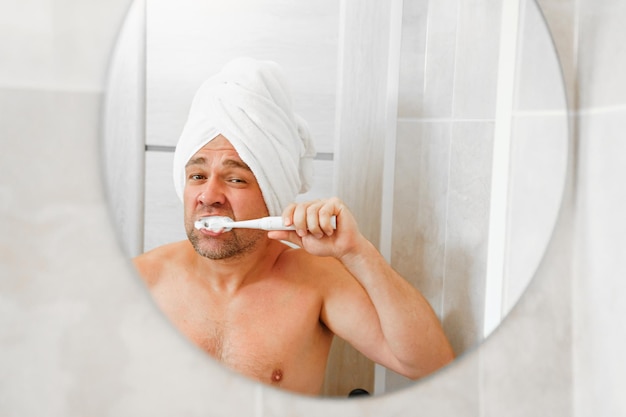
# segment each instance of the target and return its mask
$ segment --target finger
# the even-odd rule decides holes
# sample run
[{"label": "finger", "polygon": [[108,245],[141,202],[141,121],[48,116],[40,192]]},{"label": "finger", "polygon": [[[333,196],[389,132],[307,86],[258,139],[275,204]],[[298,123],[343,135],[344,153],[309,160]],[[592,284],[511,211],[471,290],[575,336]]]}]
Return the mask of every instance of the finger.
[{"label": "finger", "polygon": [[296,203],[291,203],[284,209],[282,214],[283,222],[284,226],[289,226],[293,225],[293,217],[295,209],[297,205]]},{"label": "finger", "polygon": [[318,212],[318,216],[319,226],[325,235],[332,236],[335,231],[333,227],[333,216],[336,215],[334,206],[329,206],[326,204],[320,208]]},{"label": "finger", "polygon": [[297,233],[300,237],[304,237],[308,232],[308,227],[307,210],[311,203],[300,203],[295,206],[292,217],[294,226]]},{"label": "finger", "polygon": [[323,205],[320,201],[316,203],[312,204],[307,207],[307,228],[309,233],[310,233],[318,239],[324,236],[324,232],[320,226],[320,220],[319,216],[320,214],[320,210]]},{"label": "finger", "polygon": [[270,239],[285,241],[292,243],[301,247],[303,246],[302,239],[298,236],[296,232],[292,231],[269,231],[267,235]]}]

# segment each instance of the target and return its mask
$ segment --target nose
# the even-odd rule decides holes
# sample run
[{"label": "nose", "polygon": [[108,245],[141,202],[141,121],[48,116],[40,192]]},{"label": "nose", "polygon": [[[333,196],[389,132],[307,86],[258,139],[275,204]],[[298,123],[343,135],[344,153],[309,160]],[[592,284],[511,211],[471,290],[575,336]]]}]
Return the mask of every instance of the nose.
[{"label": "nose", "polygon": [[197,198],[198,203],[205,206],[221,206],[225,204],[226,198],[222,184],[215,178],[210,178],[199,191]]}]

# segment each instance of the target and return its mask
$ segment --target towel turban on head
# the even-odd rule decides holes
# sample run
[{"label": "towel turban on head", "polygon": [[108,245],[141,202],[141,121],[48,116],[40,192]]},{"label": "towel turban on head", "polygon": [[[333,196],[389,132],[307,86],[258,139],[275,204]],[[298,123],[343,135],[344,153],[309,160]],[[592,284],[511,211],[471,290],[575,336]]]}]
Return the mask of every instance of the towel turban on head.
[{"label": "towel turban on head", "polygon": [[173,171],[175,189],[181,201],[185,184],[185,165],[195,153],[220,134],[230,141],[242,160],[250,167],[258,182],[270,216],[280,215],[285,207],[294,200],[297,194],[305,192],[310,188],[312,176],[312,161],[315,151],[306,122],[293,112],[290,93],[281,69],[276,63],[269,61],[260,61],[249,58],[238,58],[225,65],[221,72],[210,78],[201,85],[192,102],[188,118],[178,142],[174,156]]}]

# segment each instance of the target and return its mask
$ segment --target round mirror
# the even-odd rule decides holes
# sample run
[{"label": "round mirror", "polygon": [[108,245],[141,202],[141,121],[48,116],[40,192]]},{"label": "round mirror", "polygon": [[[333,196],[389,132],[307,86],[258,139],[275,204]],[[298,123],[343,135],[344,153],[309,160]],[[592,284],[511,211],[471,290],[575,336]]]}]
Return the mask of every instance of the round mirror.
[{"label": "round mirror", "polygon": [[[485,339],[511,310],[530,281],[551,236],[561,202],[566,172],[568,123],[562,76],[551,37],[536,2],[529,0],[461,3],[420,0],[288,2],[273,0],[196,1],[136,0],[128,15],[111,62],[103,136],[103,157],[112,216],[119,227],[120,241],[129,257],[186,237],[182,218],[183,208],[174,191],[172,179],[172,157],[194,95],[201,83],[234,57],[245,56],[275,61],[282,66],[292,89],[295,110],[308,121],[318,154],[314,160],[314,185],[301,200],[338,196],[350,205],[364,234],[379,250],[395,270],[423,294],[436,313],[457,357]],[[337,337],[330,350],[322,396],[344,396],[357,387],[377,395],[399,389],[413,382],[372,362]]]}]

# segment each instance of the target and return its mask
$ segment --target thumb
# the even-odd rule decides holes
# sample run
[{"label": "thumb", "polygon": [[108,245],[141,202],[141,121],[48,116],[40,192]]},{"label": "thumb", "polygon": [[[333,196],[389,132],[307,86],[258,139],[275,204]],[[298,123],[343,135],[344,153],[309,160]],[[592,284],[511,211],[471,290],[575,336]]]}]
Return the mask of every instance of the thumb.
[{"label": "thumb", "polygon": [[267,234],[268,238],[276,240],[288,241],[289,242],[302,247],[302,240],[295,231],[269,231]]}]

